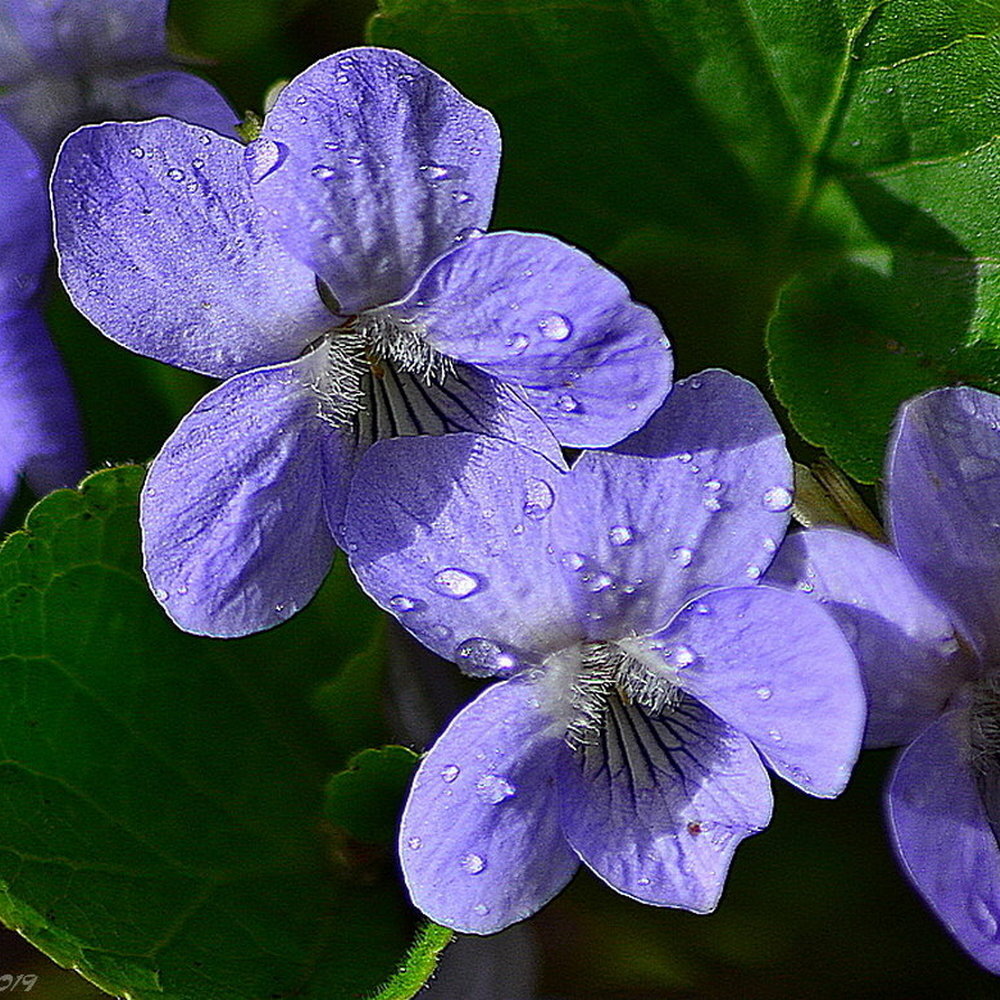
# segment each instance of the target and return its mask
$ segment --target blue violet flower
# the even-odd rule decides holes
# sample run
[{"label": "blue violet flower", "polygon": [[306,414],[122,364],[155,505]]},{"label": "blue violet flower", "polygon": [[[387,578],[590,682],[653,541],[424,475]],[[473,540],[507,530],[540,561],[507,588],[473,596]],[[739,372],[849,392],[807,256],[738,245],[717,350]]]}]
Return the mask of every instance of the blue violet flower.
[{"label": "blue violet flower", "polygon": [[528,449],[476,435],[378,442],[359,465],[345,514],[344,545],[362,586],[425,644],[474,675],[500,678],[455,717],[419,766],[400,825],[403,874],[414,901],[431,918],[461,931],[489,934],[531,914],[560,891],[582,861],[616,890],[644,902],[707,913],[716,906],[735,847],[770,822],[772,796],[765,764],[801,790],[827,798],[842,791],[858,751],[865,717],[864,695],[852,650],[832,617],[804,595],[760,583],[789,523],[792,466],[779,428],[760,393],[750,383],[720,370],[680,381],[645,427],[608,451],[585,451],[567,473]]},{"label": "blue violet flower", "polygon": [[[152,464],[141,505],[145,566],[151,585],[173,621],[189,631],[229,637],[278,624],[309,600],[329,568],[350,474],[358,457],[378,438],[471,430],[519,441],[559,459],[559,444],[603,447],[640,427],[670,390],[673,361],[660,325],[651,311],[632,302],[624,283],[582,253],[548,236],[503,232],[486,235],[499,161],[499,135],[493,118],[416,60],[394,51],[362,47],[324,59],[293,80],[278,96],[257,139],[247,147],[174,120],[84,128],[66,140],[52,185],[62,277],[76,305],[115,341],[159,360],[226,379],[186,417]],[[444,458],[457,460],[438,473],[461,475],[456,450],[420,452],[413,452],[419,475]]]}]

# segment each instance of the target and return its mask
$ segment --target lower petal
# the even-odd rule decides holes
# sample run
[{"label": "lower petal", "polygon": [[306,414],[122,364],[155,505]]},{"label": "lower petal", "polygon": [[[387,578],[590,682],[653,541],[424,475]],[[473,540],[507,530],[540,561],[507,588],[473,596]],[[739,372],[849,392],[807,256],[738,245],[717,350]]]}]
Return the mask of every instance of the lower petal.
[{"label": "lower petal", "polygon": [[535,913],[567,884],[579,864],[562,835],[553,767],[563,736],[550,717],[539,708],[533,676],[525,675],[491,686],[457,716],[427,754],[419,767],[402,817],[399,844],[404,877],[415,905],[432,919],[460,931],[487,935]]},{"label": "lower petal", "polygon": [[235,376],[207,395],[184,419],[153,462],[140,502],[146,572],[152,588],[173,621],[188,632],[223,637],[242,635],[275,625],[291,616],[314,595],[330,567],[335,547],[324,514],[325,494],[354,454],[342,431],[318,416],[320,403],[311,384],[321,374],[325,352],[323,347],[296,361]]},{"label": "lower petal", "polygon": [[968,761],[967,739],[961,733],[969,724],[964,711],[951,711],[927,727],[900,756],[887,786],[887,811],[890,834],[899,859],[917,890],[958,942],[978,962],[993,973],[1000,973],[1000,849],[986,814],[976,776]]},{"label": "lower petal", "polygon": [[641,642],[645,649],[661,656],[665,669],[673,673],[676,683],[753,741],[764,759],[780,775],[806,793],[829,798],[842,792],[858,754],[867,708],[855,658],[841,630],[829,614],[806,596],[762,585],[709,592],[682,609],[667,628]]},{"label": "lower petal", "polygon": [[656,719],[615,698],[609,704],[599,742],[574,751],[564,744],[560,752],[558,778],[564,830],[572,847],[592,870],[617,891],[648,903],[709,913],[717,905],[733,853],[742,839],[764,828],[770,820],[772,800],[768,775],[751,742],[689,697]]},{"label": "lower petal", "polygon": [[71,387],[59,356],[50,339],[41,314],[32,307],[0,316],[0,442],[0,516],[16,490],[18,480],[22,475],[36,493],[42,494],[58,487],[75,485],[85,472],[83,440]]}]

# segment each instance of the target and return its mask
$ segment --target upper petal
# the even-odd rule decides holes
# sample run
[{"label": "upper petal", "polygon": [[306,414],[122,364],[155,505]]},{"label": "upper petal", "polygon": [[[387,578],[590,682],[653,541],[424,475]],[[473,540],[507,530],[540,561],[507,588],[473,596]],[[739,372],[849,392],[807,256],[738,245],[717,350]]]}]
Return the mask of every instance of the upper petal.
[{"label": "upper petal", "polygon": [[0,190],[4,191],[0,203],[0,310],[14,310],[26,303],[38,292],[50,253],[51,243],[48,200],[40,160],[25,140],[8,122],[0,118]]},{"label": "upper petal", "polygon": [[562,834],[553,770],[563,735],[539,707],[533,679],[529,674],[490,686],[454,719],[425,757],[418,770],[401,819],[399,844],[404,877],[415,905],[435,921],[464,932],[484,934],[497,931],[534,913],[564,887],[579,865]]},{"label": "upper petal", "polygon": [[909,741],[940,713],[957,685],[972,674],[973,665],[955,637],[955,629],[946,609],[920,587],[901,560],[890,550],[865,537],[836,528],[818,528],[787,536],[767,574],[767,581],[795,587],[822,602],[838,622],[854,648],[870,704],[864,744],[870,747],[898,745]]},{"label": "upper petal", "polygon": [[572,468],[568,487],[561,491],[553,516],[555,539],[562,566],[580,607],[590,614],[592,638],[606,637],[606,622],[614,620],[619,636],[631,630],[641,634],[663,626],[689,596],[706,588],[750,582],[764,572],[785,530],[791,501],[791,464],[779,427],[759,391],[747,381],[723,371],[708,371],[678,383],[645,428],[608,451],[584,453]]},{"label": "upper petal", "polygon": [[547,554],[549,513],[567,477],[539,454],[495,439],[468,434],[451,434],[441,437],[400,438],[378,442],[364,454],[350,488],[342,541],[357,577],[369,594],[434,651],[480,673],[503,673],[515,664],[509,653],[542,656],[561,648],[578,636],[575,612],[563,580]]},{"label": "upper petal", "polygon": [[558,785],[565,834],[572,847],[596,874],[618,891],[648,903],[685,908],[702,914],[716,908],[732,856],[741,840],[765,827],[770,820],[772,799],[767,773],[749,741],[690,698],[654,719],[636,705],[626,706],[615,697],[610,703],[599,742],[574,752],[564,744],[559,750]]},{"label": "upper petal", "polygon": [[206,395],[179,425],[152,464],[141,498],[140,513],[146,574],[156,596],[174,622],[187,631],[221,637],[239,636],[281,623],[311,599],[329,570],[335,547],[324,516],[325,492],[351,458],[351,449],[343,435],[317,415],[318,403],[313,386],[325,362],[325,346],[293,362],[236,376]]},{"label": "upper petal", "polygon": [[780,775],[807,793],[829,798],[842,792],[859,751],[867,708],[855,658],[841,630],[824,609],[801,594],[761,585],[708,592],[683,609],[665,630],[637,642],[662,661],[677,683],[728,723],[749,737],[770,766]]},{"label": "upper petal", "polygon": [[288,256],[262,228],[252,202],[242,164],[243,146],[218,134],[174,120],[160,119],[140,124],[108,124],[78,129],[62,146],[52,184],[60,273],[76,306],[110,338],[141,354],[218,377],[296,357],[332,320],[317,294],[314,274]]},{"label": "upper petal", "polygon": [[38,310],[29,307],[0,315],[0,518],[15,491],[18,479],[23,476],[36,493],[45,493],[58,487],[75,485],[85,472],[84,448],[76,407],[68,378]]},{"label": "upper petal", "polygon": [[266,220],[289,251],[326,280],[347,314],[401,298],[428,264],[451,246],[464,229],[485,227],[489,221],[499,161],[499,134],[493,116],[470,102],[433,71],[401,52],[363,47],[338,53],[313,65],[287,85],[266,118],[260,139],[247,150],[255,197],[264,210]]},{"label": "upper petal", "polygon": [[403,302],[392,307],[392,314],[421,330],[425,340],[442,353],[473,364],[502,381],[518,386],[563,444],[580,447],[599,447],[614,443],[643,425],[670,390],[673,367],[671,352],[661,326],[652,310],[634,303],[624,282],[585,254],[549,236],[497,232],[465,242],[432,264]]},{"label": "upper petal", "polygon": [[900,756],[887,786],[887,812],[890,834],[899,859],[917,890],[959,943],[978,962],[993,973],[1000,973],[1000,849],[987,817],[974,772],[968,762],[967,715],[962,711],[951,711],[932,723]]},{"label": "upper petal", "polygon": [[887,465],[889,522],[892,536],[901,559],[924,584],[961,616],[981,652],[1000,657],[1000,487],[1000,397],[969,387],[939,389],[915,398],[902,407],[888,452]]}]

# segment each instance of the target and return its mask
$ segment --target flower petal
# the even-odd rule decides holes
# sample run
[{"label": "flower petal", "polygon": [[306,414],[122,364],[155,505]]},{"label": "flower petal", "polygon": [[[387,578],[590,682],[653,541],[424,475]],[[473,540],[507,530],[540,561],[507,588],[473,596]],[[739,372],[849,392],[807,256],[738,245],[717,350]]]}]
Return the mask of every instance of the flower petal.
[{"label": "flower petal", "polygon": [[60,359],[50,339],[40,312],[32,307],[0,315],[0,481],[0,517],[16,491],[18,478],[23,476],[36,493],[42,494],[58,487],[75,485],[85,472],[83,441],[71,387]]},{"label": "flower petal", "polygon": [[889,449],[887,464],[889,520],[892,534],[899,556],[918,579],[962,617],[981,652],[1000,657],[1000,429],[1000,397],[969,387],[937,389],[903,405]]},{"label": "flower petal", "polygon": [[579,865],[561,832],[552,764],[563,735],[538,705],[533,677],[528,674],[492,685],[458,715],[432,747],[418,769],[402,818],[399,843],[404,877],[415,905],[432,919],[462,932],[490,934],[534,913],[566,885]]},{"label": "flower petal", "polygon": [[562,490],[553,516],[555,541],[578,605],[589,614],[591,638],[605,638],[604,622],[611,621],[640,634],[662,627],[691,595],[707,588],[751,582],[764,572],[786,528],[791,500],[791,465],[779,427],[759,391],[747,381],[723,371],[708,371],[678,383],[646,427],[609,451],[584,453],[573,467],[568,487]]},{"label": "flower petal", "polygon": [[112,339],[137,352],[182,367],[221,376],[293,358],[332,322],[316,291],[314,274],[291,259],[261,227],[250,199],[242,163],[243,147],[235,141],[178,121],[163,119],[139,124],[108,124],[80,129],[64,142],[52,181],[60,273],[77,307]]},{"label": "flower petal", "polygon": [[342,434],[317,416],[317,400],[312,386],[325,362],[324,347],[293,362],[236,376],[208,394],[184,419],[153,462],[142,494],[140,509],[146,573],[152,589],[173,621],[188,632],[223,637],[242,635],[281,623],[309,601],[329,570],[335,547],[324,514],[324,494],[350,459],[351,449]]},{"label": "flower petal", "polygon": [[960,646],[946,610],[921,588],[898,557],[890,550],[865,537],[837,528],[818,528],[787,536],[768,572],[767,581],[794,587],[823,603],[854,647],[870,705],[864,744],[870,748],[905,744],[940,714],[957,685],[972,675],[973,665]]},{"label": "flower petal", "polygon": [[0,188],[4,192],[0,202],[0,311],[15,310],[27,303],[39,290],[51,250],[51,238],[48,200],[40,161],[30,146],[12,126],[0,117]]},{"label": "flower petal", "polygon": [[434,72],[402,52],[359,47],[319,61],[287,85],[266,117],[260,139],[247,149],[250,174],[267,222],[290,252],[326,280],[347,314],[402,298],[430,261],[453,245],[457,235],[470,228],[484,228],[489,221],[499,161],[499,134],[493,116],[470,102]]},{"label": "flower petal", "polygon": [[[35,72],[56,68],[58,72],[83,74],[113,62],[119,65],[144,61],[163,61],[167,58],[165,28],[168,0],[29,0],[6,0],[0,24],[0,38],[5,39],[0,51],[4,55],[22,53],[16,64],[21,73],[28,68],[25,56],[29,54],[36,64]],[[16,78],[9,68],[2,79],[5,83]]]},{"label": "flower petal", "polygon": [[625,705],[615,697],[610,701],[600,742],[576,751],[561,747],[557,776],[565,835],[585,863],[615,890],[645,902],[706,913],[716,907],[734,850],[742,839],[764,828],[770,820],[772,802],[769,778],[751,742],[689,698],[656,719],[649,718],[637,705]]},{"label": "flower petal", "polygon": [[485,674],[504,673],[516,666],[518,656],[531,651],[543,657],[579,637],[574,611],[561,576],[546,553],[549,512],[565,482],[565,474],[538,454],[492,438],[466,434],[451,434],[441,437],[398,438],[377,443],[363,456],[351,485],[342,538],[354,571],[366,591],[432,650],[474,672]]},{"label": "flower petal", "polygon": [[977,961],[992,972],[1000,974],[1000,849],[987,817],[975,775],[967,761],[968,748],[961,729],[968,729],[968,719],[963,711],[951,711],[934,722],[900,755],[887,787],[887,811],[890,834],[901,864],[920,894],[958,942]]},{"label": "flower petal", "polygon": [[599,447],[614,443],[642,426],[670,390],[673,366],[670,348],[654,312],[633,302],[623,281],[582,252],[548,236],[507,232],[491,234],[466,242],[432,264],[404,301],[389,310],[401,322],[416,325],[426,341],[442,353],[477,366],[502,381],[519,386],[529,403],[537,410],[563,444],[580,447]]},{"label": "flower petal", "polygon": [[666,629],[640,642],[646,650],[657,654],[677,684],[754,742],[762,756],[778,774],[808,794],[830,798],[842,792],[858,754],[865,720],[866,704],[855,658],[841,630],[821,606],[800,594],[762,585],[711,591],[683,609]]}]

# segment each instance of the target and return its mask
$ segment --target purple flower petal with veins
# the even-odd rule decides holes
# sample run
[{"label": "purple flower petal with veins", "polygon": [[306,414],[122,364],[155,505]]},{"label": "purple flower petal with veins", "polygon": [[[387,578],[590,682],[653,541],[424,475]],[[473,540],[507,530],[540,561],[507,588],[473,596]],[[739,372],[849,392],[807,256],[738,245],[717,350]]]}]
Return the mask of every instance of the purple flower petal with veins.
[{"label": "purple flower petal with veins", "polygon": [[830,608],[855,646],[872,707],[865,742],[874,746],[909,744],[899,758],[886,790],[890,836],[901,863],[911,881],[962,947],[985,968],[1000,974],[1000,606],[1000,397],[970,387],[937,389],[909,401],[900,410],[888,452],[885,477],[888,520],[893,550],[839,529],[814,529],[788,538],[767,575],[770,581],[797,587]]},{"label": "purple flower petal with veins", "polygon": [[[239,635],[279,623],[310,598],[327,566],[354,463],[374,441],[390,437],[471,432],[519,442],[562,463],[559,443],[612,445],[640,427],[670,390],[673,362],[660,325],[649,310],[632,302],[623,283],[581,252],[544,235],[482,232],[489,221],[499,161],[499,135],[493,118],[420,63],[400,52],[364,47],[324,59],[287,84],[265,119],[260,137],[248,147],[177,120],[80,129],[64,143],[52,182],[61,273],[75,303],[108,336],[140,354],[229,380],[187,416],[151,467],[141,511],[147,576],[169,614],[182,628],[216,636]],[[418,469],[441,490],[453,484],[464,460],[461,446],[447,453],[445,466],[418,459]]]},{"label": "purple flower petal with veins", "polygon": [[[423,442],[399,439],[377,443],[363,458],[350,490],[343,536],[353,569],[367,591],[424,643],[474,675],[500,678],[458,714],[428,753],[417,773],[402,819],[400,848],[405,879],[416,905],[434,919],[462,931],[490,934],[536,911],[566,884],[581,860],[617,891],[649,903],[706,912],[716,906],[733,853],[742,839],[766,826],[772,809],[768,767],[811,795],[834,796],[843,788],[859,748],[866,707],[854,657],[834,619],[809,598],[759,582],[788,526],[792,467],[779,428],[756,388],[727,372],[711,371],[678,383],[646,427],[607,452],[584,452],[568,473],[536,453],[499,440],[459,434]],[[437,470],[460,468],[457,479]]]}]

